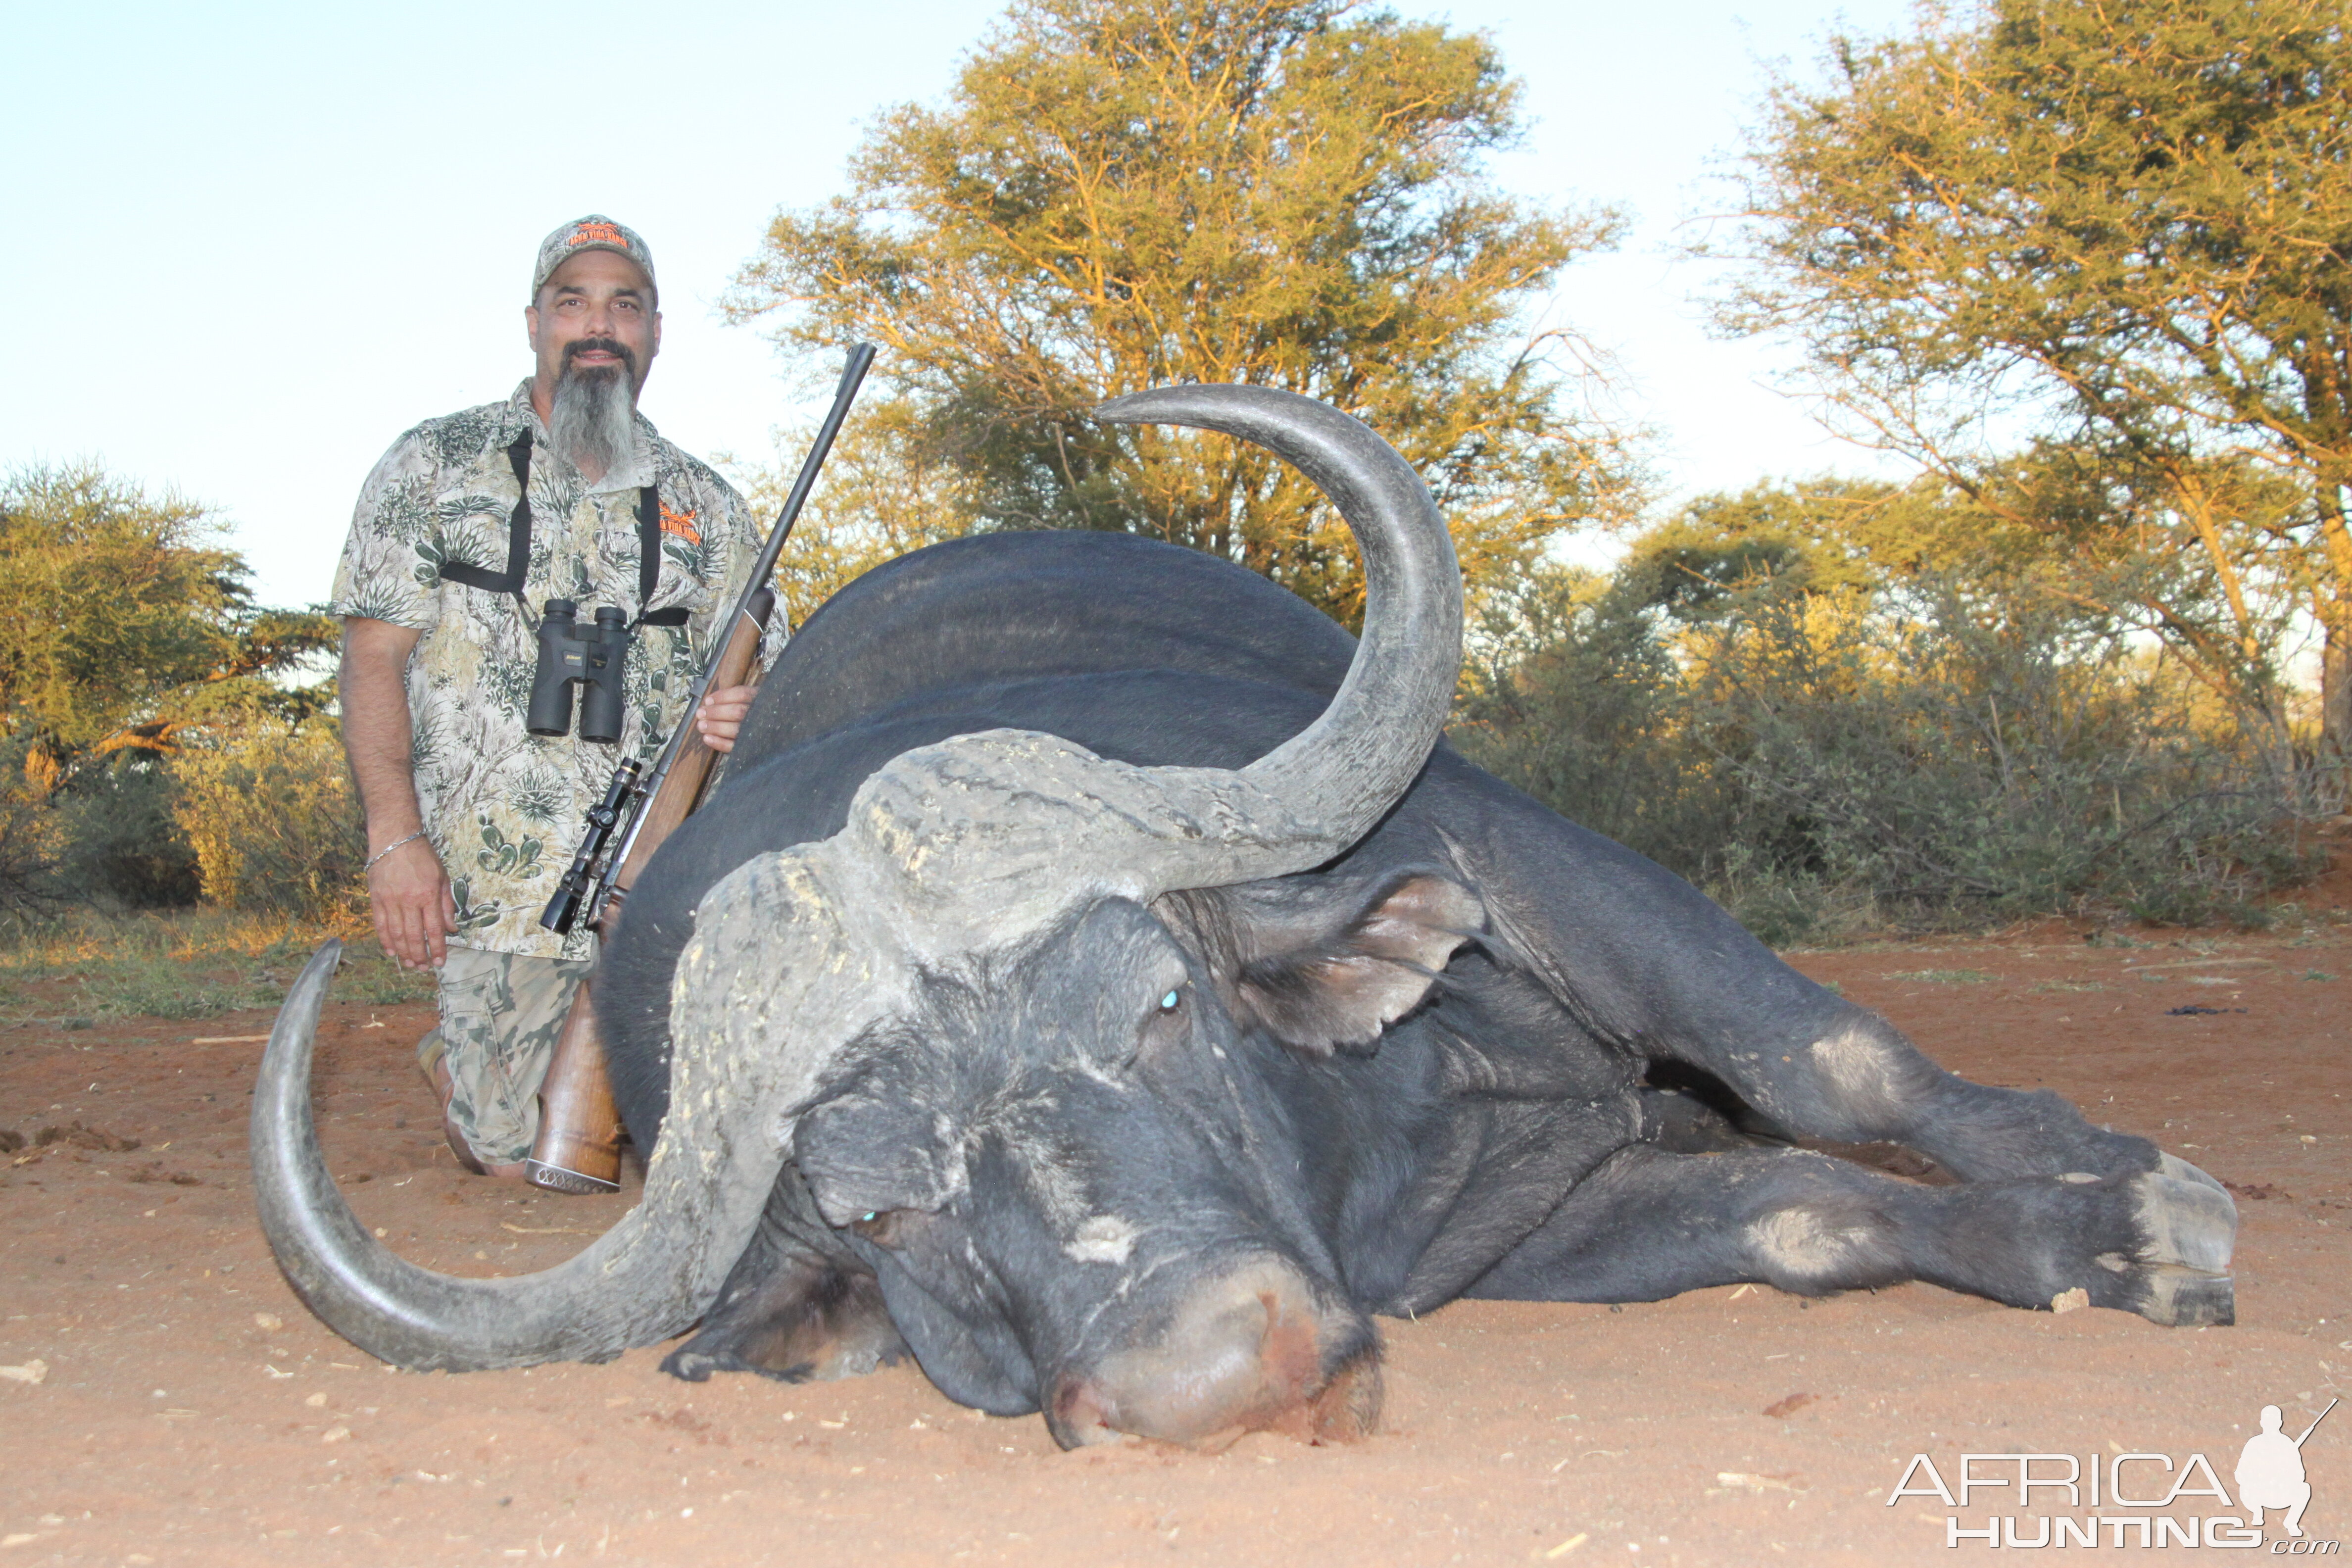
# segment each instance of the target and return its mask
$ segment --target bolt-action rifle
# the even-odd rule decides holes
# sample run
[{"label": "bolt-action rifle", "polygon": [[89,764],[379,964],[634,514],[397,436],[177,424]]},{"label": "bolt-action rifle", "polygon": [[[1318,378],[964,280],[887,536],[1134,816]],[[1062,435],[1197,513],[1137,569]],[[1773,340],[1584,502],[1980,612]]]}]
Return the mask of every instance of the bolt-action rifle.
[{"label": "bolt-action rifle", "polygon": [[[870,344],[854,344],[832,405],[709,661],[688,693],[679,721],[649,770],[634,758],[619,763],[602,799],[590,810],[579,848],[540,920],[545,929],[566,934],[583,920],[590,929],[604,932],[647,860],[698,803],[718,757],[702,742],[693,720],[709,690],[756,681],[758,647],[775,602],[771,580],[778,560],[876,353]],[[576,1194],[617,1191],[623,1133],[595,1029],[589,984],[582,984],[559,1037],[541,1091],[541,1124],[525,1169],[528,1181],[548,1190]]]}]

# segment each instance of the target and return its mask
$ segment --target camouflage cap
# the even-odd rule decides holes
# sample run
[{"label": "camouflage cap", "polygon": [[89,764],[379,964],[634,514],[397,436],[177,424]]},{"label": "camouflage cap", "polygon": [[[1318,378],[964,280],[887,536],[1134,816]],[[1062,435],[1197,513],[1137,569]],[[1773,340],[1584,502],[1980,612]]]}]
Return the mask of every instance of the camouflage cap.
[{"label": "camouflage cap", "polygon": [[600,214],[591,214],[559,226],[543,240],[538,252],[531,288],[533,300],[551,275],[571,256],[583,250],[605,249],[628,258],[644,271],[648,287],[658,292],[651,254],[644,240],[633,230]]}]

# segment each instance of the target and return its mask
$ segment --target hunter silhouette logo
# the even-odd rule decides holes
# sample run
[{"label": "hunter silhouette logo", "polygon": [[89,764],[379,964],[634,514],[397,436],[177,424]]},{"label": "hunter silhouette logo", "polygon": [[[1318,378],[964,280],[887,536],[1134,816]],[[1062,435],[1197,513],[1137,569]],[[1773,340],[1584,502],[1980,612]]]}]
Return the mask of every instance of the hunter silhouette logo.
[{"label": "hunter silhouette logo", "polygon": [[2338,1401],[2334,1398],[2299,1437],[2289,1439],[2283,1430],[2283,1410],[2273,1404],[2262,1407],[2259,1432],[2245,1443],[2234,1472],[2242,1505],[2248,1510],[2248,1526],[2260,1531],[2266,1510],[2285,1510],[2282,1524],[2290,1537],[2303,1537],[2300,1521],[2312,1495],[2300,1449]]}]

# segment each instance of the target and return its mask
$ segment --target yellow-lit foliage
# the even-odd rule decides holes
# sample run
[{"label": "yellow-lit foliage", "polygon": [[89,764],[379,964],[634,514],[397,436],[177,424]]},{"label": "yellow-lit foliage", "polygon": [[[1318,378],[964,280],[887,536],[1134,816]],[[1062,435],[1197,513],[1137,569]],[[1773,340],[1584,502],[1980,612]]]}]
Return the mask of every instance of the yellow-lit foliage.
[{"label": "yellow-lit foliage", "polygon": [[327,919],[346,909],[361,897],[358,875],[366,847],[339,739],[332,725],[318,722],[299,727],[266,719],[184,750],[173,764],[179,784],[173,816],[196,855],[205,899],[215,906]]},{"label": "yellow-lit foliage", "polygon": [[91,464],[19,470],[0,485],[0,718],[28,743],[22,772],[43,794],[56,787],[77,758],[131,747],[170,752],[190,729],[254,713],[300,710],[304,699],[266,679],[333,643],[336,628],[326,616],[258,609],[251,604],[243,558],[222,546],[205,510],[170,494],[157,500]]},{"label": "yellow-lit foliage", "polygon": [[1516,576],[1562,528],[1621,506],[1628,479],[1614,441],[1560,407],[1559,337],[1528,329],[1564,265],[1612,238],[1612,215],[1541,212],[1496,190],[1481,174],[1482,155],[1517,135],[1518,94],[1487,38],[1326,0],[1016,0],[937,109],[905,105],[879,116],[851,162],[848,193],[813,211],[781,213],[730,301],[738,320],[773,312],[780,342],[830,363],[853,336],[879,343],[884,395],[846,438],[843,460],[867,479],[828,489],[808,548],[814,574],[904,542],[991,527],[1090,527],[1134,531],[1200,548],[1261,572],[1349,623],[1360,614],[1360,584],[1346,532],[1301,477],[1263,452],[1218,436],[1096,425],[1087,411],[1107,397],[1173,382],[1252,382],[1321,398],[1365,419],[1428,478],[1449,518],[1473,594]]},{"label": "yellow-lit foliage", "polygon": [[1727,249],[1759,262],[1725,313],[1736,329],[1790,333],[1809,353],[1815,392],[1855,430],[1919,458],[1995,509],[2118,565],[2128,553],[2153,566],[2126,599],[2217,688],[2279,729],[2285,705],[2266,649],[2284,594],[2325,629],[2323,727],[2339,766],[2352,754],[2352,34],[2341,0],[1984,0],[1922,6],[1907,37],[1832,37],[1822,80],[1780,82],[1750,152],[1746,223]]}]

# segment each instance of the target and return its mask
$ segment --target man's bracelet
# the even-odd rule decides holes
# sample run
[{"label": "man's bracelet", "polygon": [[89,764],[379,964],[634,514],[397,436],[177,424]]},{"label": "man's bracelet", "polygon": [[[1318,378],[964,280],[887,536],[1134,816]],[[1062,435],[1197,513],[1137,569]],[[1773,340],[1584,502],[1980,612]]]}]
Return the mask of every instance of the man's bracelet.
[{"label": "man's bracelet", "polygon": [[421,829],[390,844],[366,860],[362,868],[363,875],[373,870],[373,867],[393,852],[409,843],[424,838],[426,834]]}]

